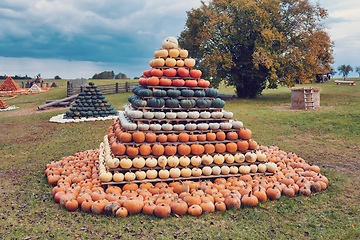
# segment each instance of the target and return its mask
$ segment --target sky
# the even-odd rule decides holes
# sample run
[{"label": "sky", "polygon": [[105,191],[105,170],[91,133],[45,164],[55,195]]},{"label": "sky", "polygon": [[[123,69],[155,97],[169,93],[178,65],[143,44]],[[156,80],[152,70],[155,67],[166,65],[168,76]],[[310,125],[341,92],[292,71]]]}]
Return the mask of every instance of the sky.
[{"label": "sky", "polygon": [[[112,71],[116,74],[121,72],[132,78],[141,76],[143,71],[149,69],[149,62],[153,57],[153,52],[161,47],[162,40],[169,36],[178,37],[184,28],[187,16],[186,12],[201,5],[200,0],[183,0],[179,1],[161,0],[134,0],[128,1],[116,0],[3,0],[0,3],[0,75],[16,75],[33,77],[40,73],[43,78],[53,78],[57,75],[64,79],[91,78],[94,74],[104,71]],[[335,44],[334,51],[335,62],[333,66],[336,70],[339,65],[348,64],[354,68],[360,65],[360,31],[357,30],[360,25],[360,1],[346,0],[316,0],[322,7],[328,10],[329,16],[324,23],[331,37]],[[358,77],[355,71],[350,73],[348,77]]]}]

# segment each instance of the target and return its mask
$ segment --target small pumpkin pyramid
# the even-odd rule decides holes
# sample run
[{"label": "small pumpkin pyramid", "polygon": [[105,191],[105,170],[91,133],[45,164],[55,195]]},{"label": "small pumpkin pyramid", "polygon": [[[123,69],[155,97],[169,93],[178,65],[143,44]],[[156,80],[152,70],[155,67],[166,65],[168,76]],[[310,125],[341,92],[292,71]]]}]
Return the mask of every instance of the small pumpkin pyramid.
[{"label": "small pumpkin pyramid", "polygon": [[75,101],[72,107],[67,111],[65,115],[67,118],[71,118],[76,119],[76,118],[103,117],[119,114],[103,95],[98,88],[93,82],[89,82],[89,84],[84,89],[78,96]]},{"label": "small pumpkin pyramid", "polygon": [[9,75],[0,86],[0,91],[16,91],[21,90],[21,89]]},{"label": "small pumpkin pyramid", "polygon": [[41,92],[42,91],[40,87],[36,84],[33,84],[29,90],[27,91],[30,92],[35,92],[33,93],[37,92]]},{"label": "small pumpkin pyramid", "polygon": [[0,109],[5,109],[9,107],[9,105],[5,103],[1,98],[0,101]]},{"label": "small pumpkin pyramid", "polygon": [[271,174],[273,168],[265,166],[266,155],[258,151],[258,144],[251,139],[251,131],[244,128],[241,121],[232,120],[233,113],[224,110],[225,101],[219,98],[219,90],[210,87],[210,82],[201,78],[201,70],[194,69],[195,59],[188,57],[188,50],[179,48],[176,38],[170,37],[163,41],[161,49],[155,51],[154,59],[150,61],[151,68],[143,72],[143,77],[139,79],[139,84],[132,89],[134,94],[128,98],[130,104],[124,106],[124,110],[109,129],[109,134],[104,139],[99,162],[104,166],[99,174],[103,184],[126,181],[167,181],[238,176],[251,173],[266,174]]}]

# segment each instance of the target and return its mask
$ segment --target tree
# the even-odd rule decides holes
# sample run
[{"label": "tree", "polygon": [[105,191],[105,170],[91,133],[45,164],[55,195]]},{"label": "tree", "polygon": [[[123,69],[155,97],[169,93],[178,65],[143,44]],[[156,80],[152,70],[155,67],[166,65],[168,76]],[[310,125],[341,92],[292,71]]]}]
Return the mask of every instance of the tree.
[{"label": "tree", "polygon": [[344,64],[338,67],[338,69],[339,73],[343,75],[344,79],[345,80],[348,75],[352,70],[353,72],[353,68],[349,65],[344,65]]},{"label": "tree", "polygon": [[97,73],[91,78],[94,79],[114,79],[114,75],[115,75],[113,71],[103,71],[105,72]]},{"label": "tree", "polygon": [[359,66],[355,68],[355,70],[359,75],[359,79],[360,77],[360,67]]},{"label": "tree", "polygon": [[126,74],[119,72],[121,73],[118,73],[115,77],[115,79],[126,79],[127,78]]},{"label": "tree", "polygon": [[266,88],[275,88],[279,85],[293,86],[296,80],[304,83],[314,78],[316,74],[330,68],[330,64],[333,60],[332,51],[333,44],[320,21],[327,17],[327,11],[318,5],[312,5],[306,0],[211,0],[208,4],[202,2],[202,6],[187,12],[187,19],[186,26],[179,38],[180,46],[189,50],[190,54],[197,60],[197,67],[203,71],[203,77],[210,79],[213,86],[217,87],[223,79],[228,86],[235,86],[238,97],[256,97]]},{"label": "tree", "polygon": [[58,76],[60,75],[57,75],[53,78],[56,79],[60,79],[62,78]]}]

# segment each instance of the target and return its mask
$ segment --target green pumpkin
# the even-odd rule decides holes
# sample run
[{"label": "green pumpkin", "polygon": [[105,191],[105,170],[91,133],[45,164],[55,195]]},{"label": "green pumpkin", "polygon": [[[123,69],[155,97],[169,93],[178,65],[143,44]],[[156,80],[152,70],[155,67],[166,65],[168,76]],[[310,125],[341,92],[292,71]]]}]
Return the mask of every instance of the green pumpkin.
[{"label": "green pumpkin", "polygon": [[196,104],[196,101],[193,99],[188,99],[186,100],[181,100],[180,103],[181,107],[184,108],[194,108]]},{"label": "green pumpkin", "polygon": [[150,100],[149,98],[148,105],[148,106],[152,107],[159,108],[163,107],[165,104],[165,100],[162,98],[151,98]]},{"label": "green pumpkin", "polygon": [[190,89],[185,89],[181,90],[181,96],[186,97],[193,97],[194,95],[194,91]]},{"label": "green pumpkin", "polygon": [[168,90],[167,91],[167,96],[169,97],[176,98],[180,96],[181,95],[181,91],[176,89],[170,89]]},{"label": "green pumpkin", "polygon": [[215,98],[219,96],[219,92],[218,90],[213,88],[210,88],[206,90],[206,96],[209,97],[213,97]]},{"label": "green pumpkin", "polygon": [[153,96],[156,97],[163,98],[161,97],[166,97],[167,96],[167,92],[164,90],[156,90],[153,92]]},{"label": "green pumpkin", "polygon": [[199,108],[207,108],[211,106],[211,101],[208,99],[197,99],[196,102],[196,106]]},{"label": "green pumpkin", "polygon": [[216,108],[223,108],[225,105],[225,101],[219,98],[217,98],[213,100],[211,104],[211,107]]},{"label": "green pumpkin", "polygon": [[165,106],[169,108],[178,108],[179,106],[179,101],[176,99],[167,99],[165,102]]},{"label": "green pumpkin", "polygon": [[[143,107],[147,106],[147,101],[140,99],[134,99],[132,103],[133,104],[138,107]],[[103,109],[106,110],[107,110],[107,108]],[[107,107],[109,107],[108,105]]]},{"label": "green pumpkin", "polygon": [[152,90],[148,89],[141,89],[137,91],[136,95],[143,97],[148,97],[152,96]]},{"label": "green pumpkin", "polygon": [[196,97],[205,97],[206,96],[206,92],[201,90],[195,90],[194,95]]}]

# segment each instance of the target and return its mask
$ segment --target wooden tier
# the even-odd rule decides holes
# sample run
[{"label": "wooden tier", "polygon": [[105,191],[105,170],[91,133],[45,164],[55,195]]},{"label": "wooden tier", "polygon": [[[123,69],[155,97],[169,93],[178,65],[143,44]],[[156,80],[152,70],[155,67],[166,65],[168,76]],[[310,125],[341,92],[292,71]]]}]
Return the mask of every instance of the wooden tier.
[{"label": "wooden tier", "polygon": [[[146,122],[165,122],[172,123],[187,122],[185,123],[194,122],[207,122],[205,123],[212,122],[228,122],[233,119],[223,118],[188,118],[184,119],[180,118],[172,118],[174,119],[169,118],[165,118],[161,119],[153,118],[149,119],[145,118],[132,118],[128,116],[133,122],[137,121]],[[239,130],[241,129],[237,129],[235,130]]]},{"label": "wooden tier", "polygon": [[[238,174],[232,174],[222,175],[224,174],[216,175],[211,175],[207,176],[203,175],[195,177],[196,176],[186,177],[171,178],[163,179],[159,178],[151,179],[138,180],[128,181],[114,182],[116,181],[106,182],[102,182],[103,187],[104,186],[111,185],[121,185],[129,183],[135,183],[154,182],[162,182],[181,181],[191,180],[196,181],[207,180],[211,180],[215,178],[224,178],[235,177],[239,177],[243,175],[245,175],[241,173],[236,173]],[[249,175],[254,176],[254,175],[267,176],[272,176],[273,174],[274,173],[270,173],[266,172],[267,173],[249,173]]]},{"label": "wooden tier", "polygon": [[[177,146],[183,144],[189,145],[190,146],[192,144],[197,144],[204,145],[208,143],[211,144],[222,143],[227,144],[225,143],[235,142],[235,143],[241,140],[242,139],[235,139],[237,140],[232,140],[214,141],[199,141],[189,142],[191,141],[183,142],[178,141],[176,142],[170,142],[168,141],[164,142],[160,142],[156,141],[152,143],[143,142],[141,143],[130,142],[128,143],[121,143],[124,144],[126,146],[134,146],[138,147],[145,144],[152,146],[153,145],[158,144],[166,146],[167,145]],[[170,132],[172,131],[167,131]],[[246,153],[245,151],[244,153]]]},{"label": "wooden tier", "polygon": [[195,108],[197,107],[191,108],[172,108],[162,107],[158,108],[154,107],[140,107],[134,106],[132,103],[132,107],[137,110],[155,110],[159,111],[163,110],[165,112],[172,111],[176,112],[181,111],[196,111],[194,110],[203,111],[207,111],[211,112],[216,111],[221,111],[224,109],[222,108]]}]

